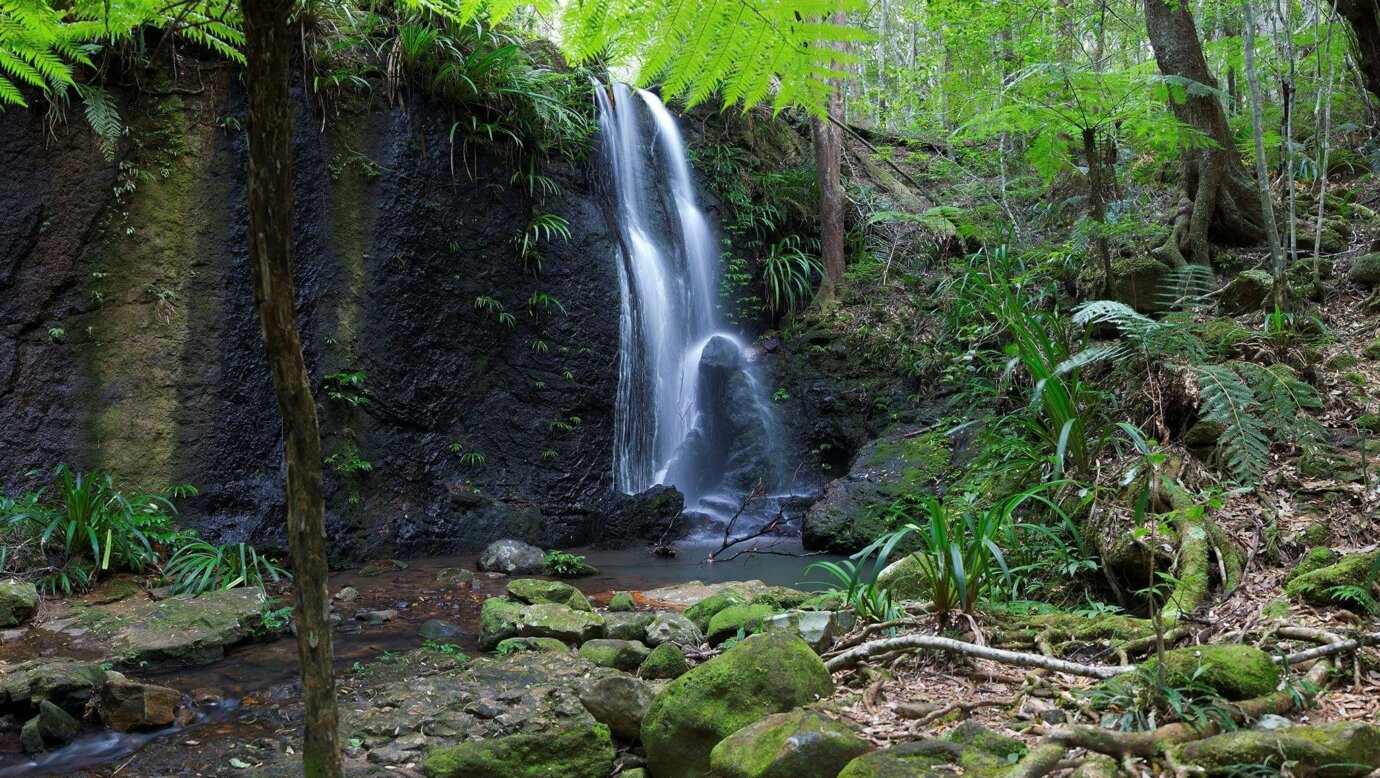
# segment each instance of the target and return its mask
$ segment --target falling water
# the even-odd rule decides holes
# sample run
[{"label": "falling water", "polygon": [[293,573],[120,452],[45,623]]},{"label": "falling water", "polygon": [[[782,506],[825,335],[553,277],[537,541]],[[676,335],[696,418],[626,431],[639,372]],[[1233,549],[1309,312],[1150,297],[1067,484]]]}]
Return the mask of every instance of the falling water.
[{"label": "falling water", "polygon": [[715,236],[699,204],[677,122],[655,94],[616,84],[597,90],[605,164],[612,183],[621,290],[620,365],[615,428],[615,486],[625,493],[637,493],[659,483],[672,484],[685,494],[687,505],[710,514],[723,514],[759,482],[770,494],[783,488],[779,424],[762,383],[754,375],[741,339],[723,325],[716,310],[722,271]]}]

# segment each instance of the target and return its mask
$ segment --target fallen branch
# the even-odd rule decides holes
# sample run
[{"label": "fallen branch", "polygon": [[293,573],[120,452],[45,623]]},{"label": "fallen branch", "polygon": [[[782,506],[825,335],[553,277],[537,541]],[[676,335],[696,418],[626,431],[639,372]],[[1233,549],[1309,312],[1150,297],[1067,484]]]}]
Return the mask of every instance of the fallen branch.
[{"label": "fallen branch", "polygon": [[[1367,646],[1380,644],[1380,632],[1375,632],[1360,635],[1356,637],[1289,654],[1281,659],[1277,657],[1275,661],[1281,661],[1290,665],[1352,651]],[[1287,638],[1294,637],[1309,639],[1303,635],[1290,635],[1298,628],[1282,628],[1277,631],[1278,636]]]},{"label": "fallen branch", "polygon": [[1136,670],[1134,666],[1098,666],[1082,664],[1036,654],[1018,652],[978,645],[942,637],[926,635],[909,635],[868,642],[828,660],[825,667],[832,673],[851,667],[862,661],[880,654],[898,650],[915,649],[927,649],[944,651],[1021,666],[1043,669],[1086,677],[1106,679]]}]

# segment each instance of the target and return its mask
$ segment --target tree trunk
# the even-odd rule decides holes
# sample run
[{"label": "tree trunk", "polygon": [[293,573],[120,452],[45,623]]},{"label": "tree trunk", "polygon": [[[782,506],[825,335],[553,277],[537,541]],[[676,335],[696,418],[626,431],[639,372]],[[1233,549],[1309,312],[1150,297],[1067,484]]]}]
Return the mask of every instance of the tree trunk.
[{"label": "tree trunk", "polygon": [[[1259,202],[1248,175],[1237,154],[1221,103],[1215,94],[1200,94],[1190,90],[1183,101],[1171,101],[1172,110],[1179,119],[1203,133],[1216,144],[1216,148],[1200,147],[1185,149],[1185,189],[1192,206],[1187,218],[1175,226],[1175,238],[1170,247],[1198,263],[1210,262],[1209,240],[1233,244],[1257,244],[1264,236],[1264,221]],[[1188,3],[1177,0],[1145,0],[1147,30],[1160,69],[1165,75],[1199,83],[1215,90],[1218,84],[1209,71]]]},{"label": "tree trunk", "polygon": [[1380,3],[1375,0],[1338,0],[1336,7],[1338,12],[1349,21],[1356,38],[1358,61],[1368,90],[1380,98]]},{"label": "tree trunk", "polygon": [[1084,151],[1088,166],[1089,192],[1088,200],[1089,216],[1093,223],[1093,243],[1104,272],[1103,296],[1109,299],[1113,298],[1113,280],[1112,261],[1105,228],[1106,192],[1104,177],[1102,173],[1102,160],[1096,145],[1096,130],[1092,128],[1084,128],[1081,132],[1083,141]]},{"label": "tree trunk", "polygon": [[[814,117],[810,120],[815,152],[821,212],[820,219],[821,248],[823,260],[823,279],[817,295],[819,302],[828,302],[835,299],[842,285],[846,268],[844,230],[844,194],[841,182],[841,166],[842,132],[837,123],[843,121],[840,86],[836,84],[829,97],[828,113],[835,121]],[[846,24],[846,18],[839,12],[832,21],[837,24]]]},{"label": "tree trunk", "polygon": [[303,775],[312,778],[335,778],[341,774],[331,640],[327,609],[327,572],[321,448],[315,402],[312,396],[297,325],[292,270],[292,142],[289,70],[293,39],[288,20],[294,0],[242,0],[249,110],[246,123],[249,151],[248,176],[249,248],[255,299],[285,438],[287,518],[294,582],[297,641],[305,709],[305,741],[303,751]]},{"label": "tree trunk", "polygon": [[1275,218],[1270,192],[1263,132],[1262,90],[1255,62],[1255,25],[1253,15],[1253,0],[1246,0],[1243,4],[1245,24],[1244,64],[1250,95],[1253,136],[1257,174],[1257,184],[1262,212],[1264,217],[1272,263],[1274,305],[1281,310],[1285,308],[1285,259]]}]

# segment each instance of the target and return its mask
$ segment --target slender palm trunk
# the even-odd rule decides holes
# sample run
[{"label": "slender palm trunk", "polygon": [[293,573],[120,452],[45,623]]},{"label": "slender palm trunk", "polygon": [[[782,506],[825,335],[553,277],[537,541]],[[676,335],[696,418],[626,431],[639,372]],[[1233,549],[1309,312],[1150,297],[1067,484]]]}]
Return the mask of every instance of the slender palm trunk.
[{"label": "slender palm trunk", "polygon": [[293,41],[289,22],[294,0],[243,0],[248,101],[247,132],[249,151],[248,178],[249,248],[255,300],[285,437],[287,518],[294,577],[297,641],[305,708],[305,741],[303,751],[303,774],[309,778],[336,778],[341,775],[331,639],[327,609],[327,573],[321,448],[315,402],[312,396],[297,325],[292,270],[292,107],[289,96],[289,66]]},{"label": "slender palm trunk", "polygon": [[1272,261],[1274,281],[1274,304],[1281,310],[1285,308],[1285,258],[1275,217],[1269,183],[1269,177],[1264,144],[1261,87],[1255,61],[1255,24],[1252,7],[1254,0],[1243,2],[1245,31],[1244,63],[1250,95],[1258,189]]}]

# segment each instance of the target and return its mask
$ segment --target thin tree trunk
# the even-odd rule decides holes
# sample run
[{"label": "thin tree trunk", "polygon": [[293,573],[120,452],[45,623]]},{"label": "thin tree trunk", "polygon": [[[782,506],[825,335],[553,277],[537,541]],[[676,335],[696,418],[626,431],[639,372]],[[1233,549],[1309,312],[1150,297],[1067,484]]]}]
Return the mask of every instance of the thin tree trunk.
[{"label": "thin tree trunk", "polygon": [[1102,173],[1102,161],[1096,145],[1096,130],[1092,128],[1085,128],[1081,131],[1085,155],[1088,166],[1089,190],[1088,205],[1094,231],[1093,242],[1104,272],[1103,296],[1110,300],[1113,296],[1113,281],[1112,260],[1106,235],[1105,224],[1106,195],[1104,177]]},{"label": "thin tree trunk", "polygon": [[1291,267],[1298,259],[1297,222],[1297,194],[1295,185],[1296,153],[1294,138],[1295,115],[1297,100],[1297,82],[1296,53],[1294,45],[1288,5],[1277,0],[1276,7],[1282,41],[1277,40],[1276,51],[1283,50],[1287,63],[1287,70],[1281,90],[1288,97],[1282,101],[1284,115],[1283,120],[1285,151],[1285,184],[1288,197],[1288,248],[1287,261]]},{"label": "thin tree trunk", "polygon": [[[1245,169],[1235,150],[1223,107],[1215,95],[1188,91],[1184,99],[1171,101],[1171,108],[1178,118],[1206,135],[1217,146],[1189,148],[1184,151],[1186,193],[1192,204],[1187,220],[1175,225],[1175,238],[1165,249],[1172,249],[1196,262],[1209,263],[1210,239],[1236,244],[1256,244],[1264,235],[1264,218]],[[1217,83],[1208,68],[1188,3],[1177,0],[1145,0],[1147,31],[1161,72],[1168,76],[1217,88]]]},{"label": "thin tree trunk", "polygon": [[294,578],[297,641],[305,708],[305,741],[303,751],[303,774],[309,778],[335,778],[341,775],[331,638],[327,610],[327,570],[324,522],[322,459],[318,423],[297,327],[292,270],[292,132],[289,72],[292,37],[289,22],[294,0],[243,0],[248,98],[247,132],[249,151],[248,176],[249,248],[255,300],[285,437],[287,520]]},{"label": "thin tree trunk", "polygon": [[1319,141],[1319,186],[1317,196],[1317,217],[1315,226],[1312,265],[1312,275],[1315,295],[1320,299],[1322,292],[1321,282],[1322,246],[1329,166],[1332,99],[1335,79],[1335,64],[1332,57],[1333,19],[1329,12],[1326,40],[1322,50],[1328,65],[1327,77],[1319,94],[1322,111],[1321,126],[1317,134]]},{"label": "thin tree trunk", "polygon": [[[843,122],[840,86],[836,83],[829,97],[828,113],[835,121],[812,117],[811,128],[814,143],[821,213],[820,220],[821,250],[824,264],[822,281],[817,296],[818,301],[822,303],[834,300],[842,286],[846,268],[844,230],[844,194],[841,181],[842,134],[837,123]],[[846,17],[841,11],[832,18],[835,24],[846,24]]]},{"label": "thin tree trunk", "polygon": [[1253,0],[1243,2],[1245,31],[1244,63],[1250,94],[1257,175],[1257,186],[1271,254],[1274,280],[1274,304],[1282,311],[1285,307],[1285,259],[1275,218],[1270,189],[1263,134],[1262,98],[1260,82],[1255,64],[1255,25],[1253,15]]}]

